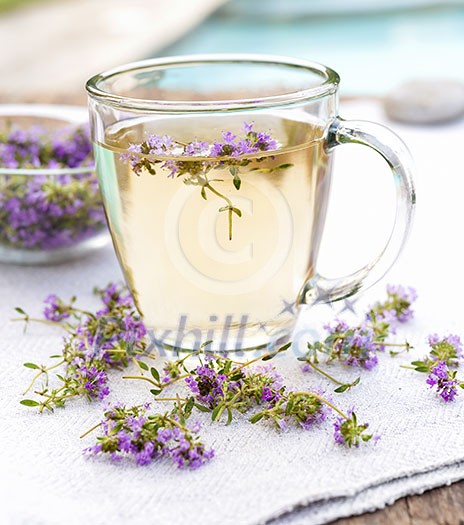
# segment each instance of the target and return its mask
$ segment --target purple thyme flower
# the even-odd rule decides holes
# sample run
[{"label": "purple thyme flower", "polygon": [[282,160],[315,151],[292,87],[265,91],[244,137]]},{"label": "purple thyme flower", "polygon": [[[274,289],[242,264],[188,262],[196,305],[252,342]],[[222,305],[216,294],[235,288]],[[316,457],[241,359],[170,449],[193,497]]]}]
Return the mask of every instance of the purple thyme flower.
[{"label": "purple thyme flower", "polygon": [[382,321],[389,327],[392,333],[395,333],[396,325],[410,321],[414,315],[412,304],[417,300],[417,293],[415,289],[411,287],[406,287],[399,285],[393,285],[389,284],[387,287],[387,300],[382,303],[376,303],[370,310],[367,315],[367,321],[375,320],[378,324]]},{"label": "purple thyme flower", "polygon": [[249,123],[245,122],[244,121],[242,129],[243,131],[243,132],[247,134],[253,132],[254,122]]},{"label": "purple thyme flower", "polygon": [[453,401],[457,394],[457,386],[459,385],[459,381],[455,377],[456,373],[450,371],[445,361],[439,361],[437,365],[432,370],[426,380],[426,382],[431,388],[436,387],[437,392],[445,402],[449,402]]},{"label": "purple thyme flower", "polygon": [[369,370],[376,366],[378,362],[378,358],[375,354],[379,348],[376,344],[374,331],[369,327],[364,325],[349,327],[345,321],[337,320],[332,324],[328,324],[323,327],[330,333],[323,343],[331,348],[330,355],[333,358],[338,357],[346,364],[352,366],[358,366]]},{"label": "purple thyme flower", "polygon": [[100,426],[104,434],[99,437],[97,445],[86,449],[85,452],[91,455],[109,454],[111,459],[115,455],[118,460],[131,455],[139,466],[148,465],[158,458],[167,458],[180,468],[188,467],[194,469],[201,466],[215,455],[213,450],[207,450],[196,435],[199,429],[199,425],[195,423],[191,429],[180,423],[175,408],[171,413],[147,415],[145,406],[128,408],[120,406],[105,411],[105,419]]},{"label": "purple thyme flower", "polygon": [[194,140],[194,141],[188,144],[185,148],[185,154],[189,156],[199,156],[207,154],[209,150],[209,145],[207,142],[203,141]]},{"label": "purple thyme flower", "polygon": [[[100,200],[97,181],[94,172],[69,175],[36,175],[32,177],[17,175],[6,175],[0,187],[0,241],[15,247],[33,249],[37,248],[46,250],[68,246],[88,238],[104,227],[105,220]],[[88,128],[80,128],[76,130],[61,130],[51,136],[43,129],[35,127],[28,130],[13,129],[0,139],[0,165],[9,168],[33,168],[60,169],[92,166],[92,146]]]},{"label": "purple thyme flower", "polygon": [[102,399],[110,393],[109,388],[107,385],[108,381],[108,377],[106,371],[98,367],[90,361],[85,361],[79,358],[76,358],[73,363],[74,369],[74,379],[78,386],[86,392],[89,398],[97,398]]},{"label": "purple thyme flower", "polygon": [[441,338],[438,334],[434,333],[429,335],[428,339],[428,343],[434,352],[436,352],[431,354],[436,357],[435,353],[441,353],[448,359],[454,359],[452,358],[460,359],[464,358],[463,348],[463,344],[459,336],[454,334],[450,334],[446,336],[441,336]]},{"label": "purple thyme flower", "polygon": [[345,419],[341,417],[337,417],[333,425],[334,429],[334,433],[333,436],[336,443],[341,444],[341,445],[345,443],[345,438],[343,434],[342,433],[342,425],[345,421]]},{"label": "purple thyme flower", "polygon": [[188,376],[185,380],[191,391],[195,394],[197,394],[197,399],[212,408],[217,404],[218,400],[224,398],[223,384],[226,378],[225,374],[219,374],[211,367],[207,365],[201,365],[196,368],[194,375]]},{"label": "purple thyme flower", "polygon": [[[336,443],[341,445],[345,445],[349,447],[353,446],[358,447],[361,442],[367,442],[373,438],[373,434],[366,434],[365,432],[369,426],[368,422],[362,424],[358,423],[354,408],[352,408],[347,411],[347,418],[339,416],[335,419],[333,426],[334,430],[333,436]],[[381,436],[376,434],[374,441],[377,443]]]},{"label": "purple thyme flower", "polygon": [[69,306],[64,304],[57,296],[56,294],[50,294],[44,301],[45,307],[43,312],[44,316],[47,320],[55,322],[59,322],[65,319],[70,317]]},{"label": "purple thyme flower", "polygon": [[400,323],[404,323],[412,319],[414,314],[411,308],[411,304],[417,300],[417,293],[415,289],[411,287],[404,287],[400,285],[393,285],[389,284],[387,287],[387,292],[388,294],[396,304],[397,319]]}]

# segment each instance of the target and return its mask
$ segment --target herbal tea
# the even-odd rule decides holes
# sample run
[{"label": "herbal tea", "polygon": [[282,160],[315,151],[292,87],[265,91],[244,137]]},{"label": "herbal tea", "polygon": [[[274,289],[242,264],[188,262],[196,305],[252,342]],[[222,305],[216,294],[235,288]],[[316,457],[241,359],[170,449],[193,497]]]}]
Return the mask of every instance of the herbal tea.
[{"label": "herbal tea", "polygon": [[324,148],[322,127],[261,113],[245,120],[236,116],[181,117],[166,119],[140,118],[118,123],[105,131],[105,144],[96,144],[96,158],[101,188],[115,247],[137,305],[147,326],[154,331],[155,336],[164,346],[193,349],[208,340],[214,340],[214,350],[244,349],[264,346],[288,336],[294,324],[295,300],[305,281],[313,275],[325,212],[329,186],[329,159]]}]

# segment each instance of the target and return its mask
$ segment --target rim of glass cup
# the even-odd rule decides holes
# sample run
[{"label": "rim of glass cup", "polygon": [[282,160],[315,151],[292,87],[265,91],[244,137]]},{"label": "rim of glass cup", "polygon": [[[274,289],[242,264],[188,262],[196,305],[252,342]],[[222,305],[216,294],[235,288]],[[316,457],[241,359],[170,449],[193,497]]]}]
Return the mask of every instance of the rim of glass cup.
[{"label": "rim of glass cup", "polygon": [[[338,74],[330,68],[319,63],[302,59],[273,55],[249,54],[199,54],[157,58],[125,64],[93,76],[86,82],[86,89],[89,96],[105,104],[128,110],[138,110],[158,112],[190,112],[245,110],[250,109],[287,105],[314,99],[318,99],[334,93],[337,89],[340,79]],[[198,65],[208,63],[228,63],[271,64],[303,69],[317,75],[321,78],[321,84],[293,92],[256,98],[241,98],[225,100],[180,101],[172,100],[154,100],[118,95],[102,88],[101,84],[116,76],[129,73],[134,71],[157,67],[164,69],[174,66],[185,65]]]},{"label": "rim of glass cup", "polygon": [[[54,104],[0,104],[0,117],[11,117],[12,121],[16,117],[30,117],[57,120],[71,124],[80,124],[88,122],[88,115],[87,108],[83,106],[74,106]],[[0,166],[0,175],[42,176],[43,175],[53,176],[66,175],[75,175],[91,173],[95,171],[95,166],[77,167],[73,168],[69,167],[57,168],[5,168]]]}]

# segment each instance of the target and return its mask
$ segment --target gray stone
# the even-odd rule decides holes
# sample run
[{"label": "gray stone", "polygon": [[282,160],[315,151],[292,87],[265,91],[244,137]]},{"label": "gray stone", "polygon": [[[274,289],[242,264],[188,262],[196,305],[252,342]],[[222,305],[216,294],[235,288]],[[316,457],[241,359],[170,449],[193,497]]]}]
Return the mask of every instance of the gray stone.
[{"label": "gray stone", "polygon": [[385,112],[390,119],[411,124],[437,124],[455,120],[464,116],[464,83],[451,80],[415,80],[403,84],[386,96],[384,103]]}]

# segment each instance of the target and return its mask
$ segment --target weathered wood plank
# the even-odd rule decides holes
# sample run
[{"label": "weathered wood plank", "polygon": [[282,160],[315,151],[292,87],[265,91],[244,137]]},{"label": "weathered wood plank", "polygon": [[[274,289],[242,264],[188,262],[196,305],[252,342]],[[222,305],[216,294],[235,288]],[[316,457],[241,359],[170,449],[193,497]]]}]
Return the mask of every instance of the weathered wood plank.
[{"label": "weathered wood plank", "polygon": [[447,525],[464,525],[464,480],[449,486],[441,487],[427,492],[419,496],[410,496],[400,499],[391,506],[378,511],[335,521],[330,525]]}]

